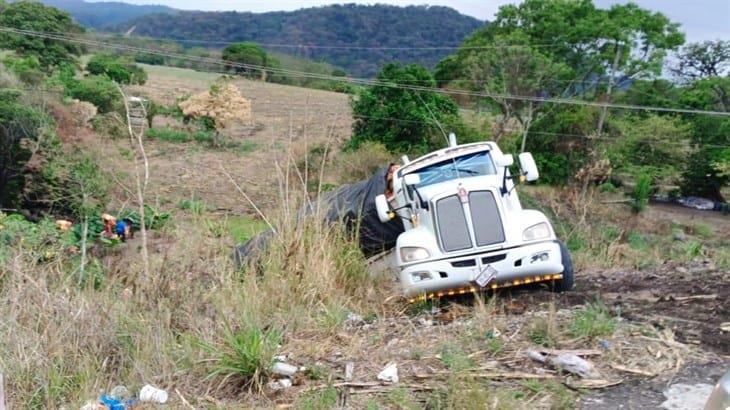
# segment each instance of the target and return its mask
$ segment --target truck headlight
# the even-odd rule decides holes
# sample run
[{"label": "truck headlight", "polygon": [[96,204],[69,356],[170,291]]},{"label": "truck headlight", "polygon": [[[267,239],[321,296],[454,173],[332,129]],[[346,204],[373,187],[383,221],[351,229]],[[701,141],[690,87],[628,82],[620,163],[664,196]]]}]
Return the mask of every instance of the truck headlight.
[{"label": "truck headlight", "polygon": [[402,261],[407,263],[410,262],[426,259],[430,257],[429,252],[425,248],[417,247],[403,247],[400,251]]},{"label": "truck headlight", "polygon": [[542,239],[550,237],[550,228],[546,222],[542,222],[532,226],[528,228],[523,231],[523,241],[530,241]]}]

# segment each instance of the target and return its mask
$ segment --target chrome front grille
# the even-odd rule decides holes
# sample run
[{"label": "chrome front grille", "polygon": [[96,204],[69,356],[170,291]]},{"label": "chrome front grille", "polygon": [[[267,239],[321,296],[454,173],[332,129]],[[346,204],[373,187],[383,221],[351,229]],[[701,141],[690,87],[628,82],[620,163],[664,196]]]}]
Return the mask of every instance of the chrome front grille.
[{"label": "chrome front grille", "polygon": [[466,208],[457,195],[449,196],[436,201],[436,214],[439,237],[444,252],[451,252],[473,248],[475,240],[477,248],[505,242],[505,235],[499,211],[494,194],[490,191],[474,191],[469,193],[469,206],[470,212],[469,219],[471,227],[467,222]]},{"label": "chrome front grille", "polygon": [[472,222],[477,246],[486,246],[504,242],[505,238],[503,227],[498,207],[492,191],[474,191],[469,194],[469,201],[470,205]]},{"label": "chrome front grille", "polygon": [[439,200],[436,205],[438,225],[441,241],[444,251],[449,252],[471,248],[472,244],[471,238],[465,216],[464,209],[460,200],[456,195],[453,195]]}]

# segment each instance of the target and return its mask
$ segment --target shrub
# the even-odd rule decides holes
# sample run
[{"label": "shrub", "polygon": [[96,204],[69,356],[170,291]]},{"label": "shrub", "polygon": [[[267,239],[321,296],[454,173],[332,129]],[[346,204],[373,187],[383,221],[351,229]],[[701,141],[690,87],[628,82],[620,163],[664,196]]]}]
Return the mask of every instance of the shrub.
[{"label": "shrub", "polygon": [[130,62],[124,60],[117,56],[97,54],[93,56],[87,64],[86,69],[91,75],[106,76],[113,81],[122,84],[138,84],[143,85],[147,79],[147,74],[143,69]]},{"label": "shrub", "polygon": [[637,213],[642,212],[646,207],[648,203],[651,193],[651,176],[647,173],[642,173],[637,177],[636,184],[633,194],[632,210]]},{"label": "shrub", "polygon": [[95,105],[100,113],[106,113],[117,110],[122,108],[122,98],[117,88],[111,80],[102,76],[91,76],[84,79],[68,81],[66,87],[66,93],[71,97],[80,100],[89,102]]},{"label": "shrub", "polygon": [[144,53],[140,53],[134,56],[134,62],[145,64],[154,65],[165,65],[165,59],[163,56],[152,54]]},{"label": "shrub", "polygon": [[17,76],[19,80],[26,84],[34,86],[40,85],[44,81],[45,76],[41,66],[37,58],[32,56],[29,56],[24,58],[8,57],[3,60],[3,64]]}]

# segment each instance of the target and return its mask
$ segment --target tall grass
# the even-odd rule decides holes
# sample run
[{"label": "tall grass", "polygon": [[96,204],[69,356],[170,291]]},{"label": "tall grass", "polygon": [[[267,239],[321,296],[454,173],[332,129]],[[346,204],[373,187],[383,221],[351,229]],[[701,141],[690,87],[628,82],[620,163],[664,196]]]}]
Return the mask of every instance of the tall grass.
[{"label": "tall grass", "polygon": [[160,250],[151,255],[152,281],[134,288],[132,279],[142,268],[134,242],[112,249],[97,249],[92,252],[102,275],[97,287],[77,285],[73,249],[60,241],[52,223],[45,224],[44,233],[31,238],[26,229],[0,229],[3,240],[0,264],[0,369],[5,377],[7,398],[11,408],[74,408],[121,383],[134,392],[148,382],[162,388],[176,388],[189,397],[218,397],[221,401],[235,396],[240,404],[252,387],[255,391],[267,379],[272,356],[280,350],[298,349],[302,331],[317,344],[304,346],[312,351],[338,345],[337,335],[348,312],[382,312],[381,300],[393,293],[390,282],[371,278],[357,242],[343,226],[323,224],[321,217],[299,218],[296,210],[307,200],[304,191],[282,194],[289,201],[266,215],[276,231],[265,248],[243,268],[235,267],[230,257],[237,225],[223,224],[229,235],[211,235],[207,219],[185,214],[171,221],[164,231],[151,232],[150,242]]}]

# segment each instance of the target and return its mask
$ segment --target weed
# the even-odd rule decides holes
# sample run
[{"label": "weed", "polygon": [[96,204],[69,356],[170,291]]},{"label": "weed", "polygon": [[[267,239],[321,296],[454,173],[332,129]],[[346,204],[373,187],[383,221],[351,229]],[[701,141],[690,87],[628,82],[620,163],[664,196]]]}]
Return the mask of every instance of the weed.
[{"label": "weed", "polygon": [[702,246],[700,242],[696,241],[690,241],[685,245],[684,250],[684,254],[687,259],[691,260],[696,258],[702,254]]},{"label": "weed", "polygon": [[338,390],[333,386],[327,386],[326,388],[308,393],[301,397],[296,406],[297,409],[306,410],[328,410],[334,408],[337,404],[339,396]]},{"label": "weed", "polygon": [[319,316],[317,321],[320,326],[328,330],[334,330],[342,326],[347,318],[349,312],[343,305],[334,302],[326,305],[321,315]]},{"label": "weed", "polygon": [[497,338],[491,338],[487,340],[486,344],[487,350],[489,350],[492,355],[497,355],[504,349],[504,345],[501,339]]},{"label": "weed", "polygon": [[306,374],[309,379],[318,381],[321,380],[329,380],[332,378],[332,374],[330,370],[326,367],[317,365],[314,365],[307,368]]},{"label": "weed", "polygon": [[715,237],[715,232],[713,228],[706,224],[701,222],[697,222],[690,227],[690,231],[694,234],[703,238],[708,239]]},{"label": "weed", "polygon": [[420,360],[423,358],[424,354],[423,350],[421,348],[417,347],[416,347],[412,349],[410,353],[410,358],[413,360]]},{"label": "weed", "polygon": [[633,201],[631,205],[632,209],[635,213],[639,213],[643,211],[646,207],[648,203],[651,192],[651,185],[652,179],[650,173],[644,172],[637,177],[636,184],[633,194]]},{"label": "weed", "polygon": [[645,251],[649,249],[648,243],[644,236],[639,232],[635,231],[631,231],[627,237],[627,241],[630,247],[635,250],[640,251]]},{"label": "weed", "polygon": [[603,227],[601,231],[601,235],[602,239],[606,242],[613,242],[621,236],[621,230],[618,226],[609,225],[604,227]]},{"label": "weed", "polygon": [[120,157],[129,161],[132,161],[134,158],[133,154],[129,149],[123,148],[119,148],[118,150]]},{"label": "weed", "polygon": [[273,330],[265,330],[248,323],[241,329],[234,329],[226,321],[223,337],[219,346],[201,342],[201,347],[213,356],[212,361],[213,365],[208,377],[225,381],[230,378],[240,378],[248,385],[256,387],[260,386],[264,376],[272,360],[273,355],[281,339],[280,332]]},{"label": "weed", "polygon": [[547,381],[542,381],[534,379],[524,380],[521,385],[534,395],[550,394],[551,398],[551,409],[561,410],[566,409],[572,409],[576,408],[575,395],[562,384],[553,380]]},{"label": "weed", "polygon": [[420,407],[418,404],[413,402],[411,398],[408,390],[404,388],[396,388],[388,392],[387,397],[388,401],[393,405],[393,408],[407,410],[415,409],[419,409]]},{"label": "weed", "polygon": [[457,346],[449,344],[445,344],[441,350],[441,359],[445,366],[454,372],[459,372],[473,367],[475,362]]},{"label": "weed", "polygon": [[203,214],[206,210],[206,206],[205,202],[197,200],[191,199],[186,199],[180,201],[178,205],[181,210],[189,211],[194,215],[199,216]]},{"label": "weed", "polygon": [[238,216],[236,217],[229,217],[227,221],[230,234],[236,243],[239,244],[244,243],[256,235],[264,230],[267,226],[264,221],[254,219],[244,216]]},{"label": "weed", "polygon": [[559,331],[556,319],[556,309],[554,303],[551,303],[546,316],[536,316],[533,320],[528,333],[528,338],[535,344],[547,347],[553,347],[557,345],[559,338]]},{"label": "weed", "polygon": [[607,193],[614,193],[618,191],[618,188],[610,182],[606,182],[602,184],[599,187],[600,192]]},{"label": "weed", "polygon": [[616,319],[610,313],[607,307],[603,303],[597,302],[595,303],[589,303],[585,308],[580,311],[575,313],[572,318],[570,329],[572,336],[579,338],[591,338],[611,336],[615,330],[616,326]]}]

